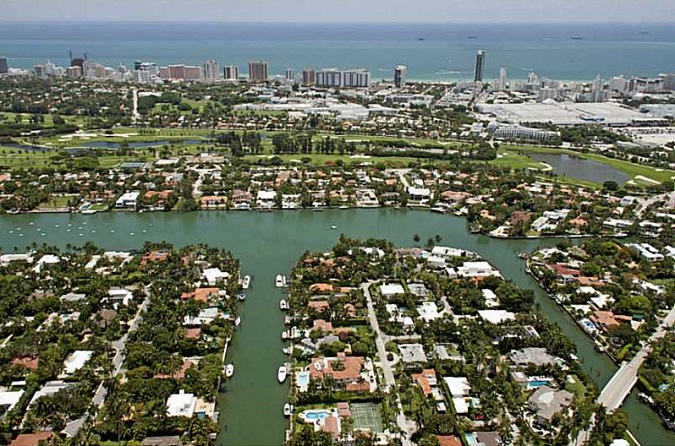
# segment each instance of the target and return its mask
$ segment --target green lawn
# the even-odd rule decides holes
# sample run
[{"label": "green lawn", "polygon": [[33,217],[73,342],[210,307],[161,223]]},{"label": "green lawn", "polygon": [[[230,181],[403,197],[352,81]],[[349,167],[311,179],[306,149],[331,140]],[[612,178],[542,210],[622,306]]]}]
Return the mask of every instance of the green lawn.
[{"label": "green lawn", "polygon": [[68,206],[68,202],[71,197],[63,196],[50,196],[49,201],[40,205],[41,208],[64,208]]},{"label": "green lawn", "polygon": [[574,379],[574,383],[566,383],[564,389],[574,394],[576,401],[581,402],[585,401],[586,395],[586,388],[582,381],[575,375],[569,375]]},{"label": "green lawn", "polygon": [[324,166],[328,163],[340,160],[346,165],[353,164],[369,163],[376,164],[381,163],[391,167],[405,167],[412,162],[419,162],[421,159],[409,157],[386,157],[350,158],[350,155],[342,155],[336,154],[332,155],[320,154],[295,154],[291,155],[283,154],[281,155],[248,155],[243,158],[248,163],[254,164],[261,160],[266,160],[273,156],[276,156],[285,162],[294,162],[294,160],[299,162],[304,158],[310,158],[309,164],[315,166]]},{"label": "green lawn", "polygon": [[490,161],[490,164],[515,169],[534,169],[541,170],[546,167],[540,162],[535,161],[530,158],[519,154],[513,151],[504,150],[500,150],[496,159]]}]

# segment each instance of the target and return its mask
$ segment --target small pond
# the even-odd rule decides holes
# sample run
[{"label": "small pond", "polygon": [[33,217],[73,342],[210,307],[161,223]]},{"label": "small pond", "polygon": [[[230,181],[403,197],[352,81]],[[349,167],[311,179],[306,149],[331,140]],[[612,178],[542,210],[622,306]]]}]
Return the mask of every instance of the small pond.
[{"label": "small pond", "polygon": [[590,159],[585,159],[565,154],[550,154],[534,153],[529,156],[534,160],[548,164],[553,168],[553,172],[560,176],[565,176],[569,178],[600,183],[607,181],[614,181],[621,186],[631,179],[628,174],[600,162]]}]

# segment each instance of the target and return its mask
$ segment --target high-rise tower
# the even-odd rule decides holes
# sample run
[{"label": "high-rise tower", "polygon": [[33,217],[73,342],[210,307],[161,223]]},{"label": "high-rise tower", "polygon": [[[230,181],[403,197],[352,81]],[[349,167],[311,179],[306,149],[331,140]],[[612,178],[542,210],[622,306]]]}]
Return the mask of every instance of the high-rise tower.
[{"label": "high-rise tower", "polygon": [[407,70],[407,66],[403,65],[397,65],[394,70],[394,84],[395,88],[405,88],[406,84]]},{"label": "high-rise tower", "polygon": [[477,53],[476,58],[474,82],[482,82],[483,80],[485,64],[485,51],[480,49]]}]

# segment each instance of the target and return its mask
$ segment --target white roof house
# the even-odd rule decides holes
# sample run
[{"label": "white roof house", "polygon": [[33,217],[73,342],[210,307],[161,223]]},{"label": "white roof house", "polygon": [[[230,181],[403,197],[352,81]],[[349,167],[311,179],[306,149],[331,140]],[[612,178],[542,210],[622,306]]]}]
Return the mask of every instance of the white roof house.
[{"label": "white roof house", "polygon": [[434,246],[431,252],[432,255],[447,257],[461,257],[469,255],[468,251],[460,249],[450,247],[438,246]]},{"label": "white roof house", "polygon": [[218,268],[208,268],[203,271],[202,274],[205,279],[209,285],[215,285],[218,281],[226,279],[230,277],[230,274],[222,271]]},{"label": "white roof house", "polygon": [[132,192],[127,191],[116,200],[115,207],[118,208],[124,208],[135,207],[139,196],[141,192],[135,191],[130,191]]},{"label": "white roof house", "polygon": [[45,255],[39,259],[34,269],[35,272],[40,272],[44,264],[45,265],[52,265],[57,264],[61,261],[60,257],[59,257],[55,255],[47,254]]},{"label": "white roof house", "polygon": [[410,198],[419,200],[428,199],[431,197],[431,190],[428,188],[422,188],[414,187],[410,186],[412,187],[408,187],[407,191]]},{"label": "white roof house", "polygon": [[417,311],[420,318],[427,322],[432,321],[441,317],[440,313],[439,313],[436,305],[434,302],[426,301],[417,307]]},{"label": "white roof house", "polygon": [[478,261],[476,262],[464,262],[463,265],[457,268],[457,275],[461,277],[479,277],[500,276],[499,272],[493,269],[491,265],[487,262],[483,261]]},{"label": "white roof house", "polygon": [[468,396],[471,390],[471,386],[470,386],[466,377],[444,377],[443,379],[447,386],[453,398],[458,398]]},{"label": "white roof house", "polygon": [[18,391],[0,391],[0,406],[7,406],[5,412],[10,412],[19,401],[25,390],[20,390]]},{"label": "white roof house", "polygon": [[224,316],[217,307],[208,307],[210,308],[205,308],[200,311],[197,316],[185,316],[183,321],[183,325],[190,326],[198,326],[210,324],[210,323],[219,318]]},{"label": "white roof house", "polygon": [[504,310],[479,310],[478,313],[481,318],[486,321],[495,324],[499,324],[506,321],[511,320],[515,320],[515,314],[511,312]]},{"label": "white roof house", "polygon": [[428,264],[432,267],[438,269],[445,268],[446,266],[446,259],[447,258],[432,254],[427,259]]},{"label": "white roof house", "polygon": [[168,417],[179,417],[179,416],[191,418],[195,411],[197,403],[197,398],[192,393],[185,393],[181,389],[178,394],[173,394],[169,396],[166,403],[167,413]]},{"label": "white roof house", "polygon": [[426,363],[428,360],[422,344],[399,344],[398,346],[401,357],[403,363]]},{"label": "white roof house", "polygon": [[380,292],[383,297],[388,297],[405,294],[405,290],[401,284],[384,284],[380,286]]},{"label": "white roof house", "polygon": [[273,191],[260,190],[257,194],[257,199],[261,201],[273,201],[275,200],[277,195],[276,191],[271,190]]},{"label": "white roof house", "polygon": [[500,306],[499,305],[499,301],[497,295],[490,289],[482,289],[481,291],[485,300],[485,304],[488,308],[492,308]]},{"label": "white roof house", "polygon": [[24,253],[22,254],[6,254],[0,255],[0,265],[5,266],[12,262],[17,261],[21,261],[31,263],[33,260],[32,253]]},{"label": "white roof house", "polygon": [[94,352],[92,351],[81,351],[79,350],[72,353],[68,356],[64,362],[64,370],[63,375],[68,376],[72,375],[83,367],[91,358]]},{"label": "white roof house", "polygon": [[63,389],[67,388],[69,386],[63,381],[49,381],[44,384],[38,391],[36,391],[28,405],[28,411],[34,403],[40,398],[44,396],[52,395]]},{"label": "white roof house", "polygon": [[121,288],[111,288],[108,292],[109,299],[116,301],[121,301],[126,307],[133,299],[133,293],[127,289]]}]

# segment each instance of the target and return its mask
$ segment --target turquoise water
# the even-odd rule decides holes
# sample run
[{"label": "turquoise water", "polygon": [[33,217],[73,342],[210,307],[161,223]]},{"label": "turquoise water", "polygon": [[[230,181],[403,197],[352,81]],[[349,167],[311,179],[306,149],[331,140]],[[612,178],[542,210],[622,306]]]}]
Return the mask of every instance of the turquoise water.
[{"label": "turquoise water", "polygon": [[310,380],[310,376],[308,372],[301,372],[296,375],[296,381],[298,385],[298,386],[303,387],[303,388],[308,386]]},{"label": "turquoise water", "polygon": [[[408,65],[408,78],[422,80],[451,80],[472,78],[477,49],[486,50],[485,74],[489,80],[498,77],[500,67],[505,66],[510,79],[524,79],[533,68],[543,77],[566,80],[577,79],[591,80],[599,73],[606,78],[617,74],[653,76],[673,70],[671,61],[675,59],[675,25],[623,24],[554,25],[512,24],[330,24],[134,23],[78,23],[5,24],[0,29],[0,54],[7,56],[10,66],[28,68],[51,61],[57,65],[66,66],[70,49],[77,55],[87,54],[89,59],[113,67],[123,64],[131,68],[135,60],[153,61],[159,65],[178,63],[198,65],[213,57],[223,65],[237,64],[242,75],[246,74],[249,60],[268,60],[270,75],[278,74],[290,67],[299,71],[306,67],[368,68],[374,80],[393,78],[393,66],[402,63]],[[570,40],[579,36],[584,40]]]},{"label": "turquoise water", "polygon": [[305,414],[305,418],[311,420],[321,420],[327,418],[330,414],[330,412],[326,411],[306,411]]},{"label": "turquoise water", "polygon": [[549,381],[541,380],[536,380],[528,383],[528,387],[531,388],[536,388],[544,386],[549,384]]}]

